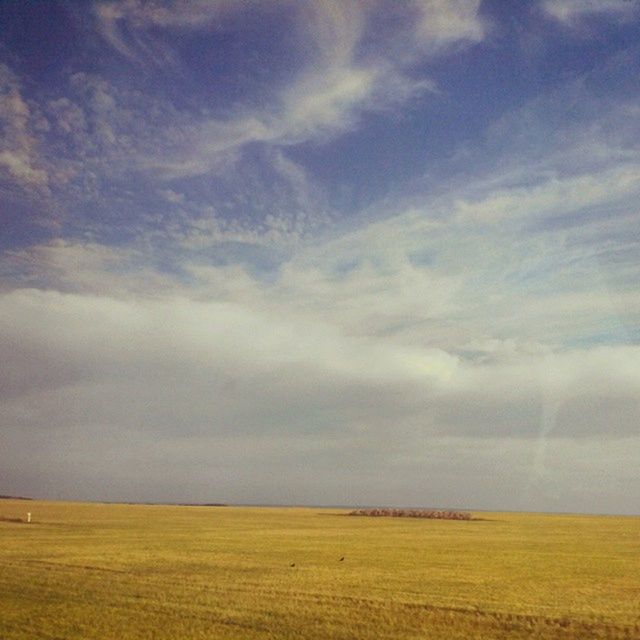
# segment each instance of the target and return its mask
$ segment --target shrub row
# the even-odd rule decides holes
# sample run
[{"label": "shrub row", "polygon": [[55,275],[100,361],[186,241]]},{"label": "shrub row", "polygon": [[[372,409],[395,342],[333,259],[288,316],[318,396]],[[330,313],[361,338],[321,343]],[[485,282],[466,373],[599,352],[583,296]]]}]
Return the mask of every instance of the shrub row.
[{"label": "shrub row", "polygon": [[472,520],[471,513],[458,511],[444,510],[410,509],[388,508],[367,508],[365,509],[358,509],[351,512],[347,515],[358,516],[385,517],[406,517],[435,519],[458,520]]}]

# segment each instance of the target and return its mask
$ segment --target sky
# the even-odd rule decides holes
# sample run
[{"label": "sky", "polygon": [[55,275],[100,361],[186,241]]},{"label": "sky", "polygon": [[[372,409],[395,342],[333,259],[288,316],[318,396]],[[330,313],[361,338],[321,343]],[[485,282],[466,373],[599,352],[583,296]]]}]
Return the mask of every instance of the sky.
[{"label": "sky", "polygon": [[637,514],[640,495],[640,3],[634,0],[117,0],[93,1],[0,2],[0,493],[75,500],[408,506]]}]

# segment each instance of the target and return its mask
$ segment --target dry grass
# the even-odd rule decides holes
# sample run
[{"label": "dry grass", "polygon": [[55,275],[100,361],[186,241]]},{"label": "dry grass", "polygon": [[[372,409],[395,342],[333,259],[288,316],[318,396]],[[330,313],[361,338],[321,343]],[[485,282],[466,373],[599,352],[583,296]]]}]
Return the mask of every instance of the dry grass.
[{"label": "dry grass", "polygon": [[455,521],[403,518],[345,518],[340,510],[137,506],[30,502],[0,501],[0,517],[24,518],[27,509],[33,513],[33,524],[0,522],[0,637],[4,640],[63,639],[112,640],[236,638],[247,639],[468,639],[535,638],[545,640],[581,640],[589,638],[640,638],[640,518],[490,514],[487,520]]}]

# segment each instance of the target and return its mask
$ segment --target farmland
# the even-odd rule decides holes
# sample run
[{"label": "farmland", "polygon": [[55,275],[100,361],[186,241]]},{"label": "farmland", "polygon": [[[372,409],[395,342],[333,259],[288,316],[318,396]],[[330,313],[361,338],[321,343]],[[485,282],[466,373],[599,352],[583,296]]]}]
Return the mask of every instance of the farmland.
[{"label": "farmland", "polygon": [[[358,638],[537,638],[541,639],[640,638],[640,518],[499,513],[480,513],[481,519],[465,521],[411,518],[345,517],[347,510],[331,509],[119,505],[0,500],[0,637],[4,640],[46,638],[68,639],[271,638]],[[20,522],[29,510],[34,516],[31,524]]]}]

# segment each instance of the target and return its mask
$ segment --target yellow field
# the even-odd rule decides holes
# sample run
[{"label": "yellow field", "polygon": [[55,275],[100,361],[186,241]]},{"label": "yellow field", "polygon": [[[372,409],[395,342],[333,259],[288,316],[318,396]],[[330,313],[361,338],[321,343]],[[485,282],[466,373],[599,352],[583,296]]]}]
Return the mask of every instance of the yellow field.
[{"label": "yellow field", "polygon": [[470,522],[354,517],[332,509],[134,506],[0,500],[0,518],[26,518],[27,510],[33,513],[33,524],[0,521],[0,636],[3,640],[47,638],[76,639],[306,638],[389,638],[458,639],[537,638],[545,639],[640,638],[640,518],[509,514],[475,514],[487,520]]}]

